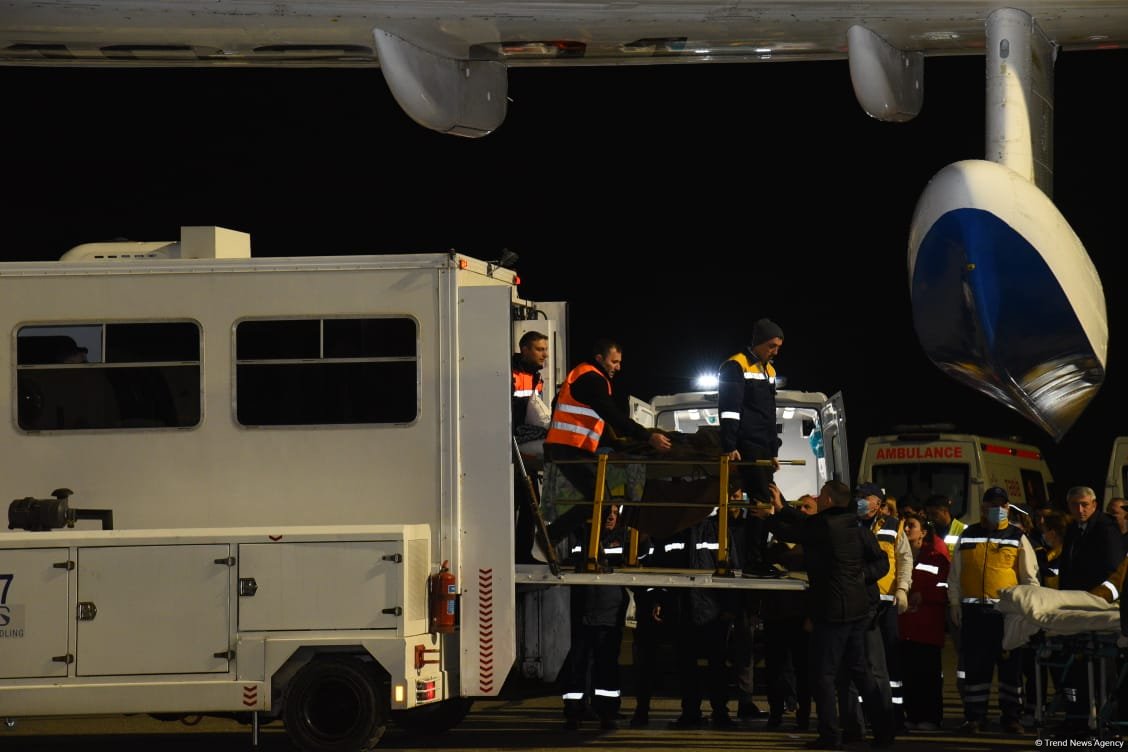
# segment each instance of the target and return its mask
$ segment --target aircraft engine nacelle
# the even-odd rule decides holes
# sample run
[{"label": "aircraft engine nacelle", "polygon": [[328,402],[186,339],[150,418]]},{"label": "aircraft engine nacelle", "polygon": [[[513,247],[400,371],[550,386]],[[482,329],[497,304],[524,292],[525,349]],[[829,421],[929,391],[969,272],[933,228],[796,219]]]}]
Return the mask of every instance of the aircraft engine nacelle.
[{"label": "aircraft engine nacelle", "polygon": [[908,262],[914,326],[925,353],[940,369],[957,380],[1013,408],[1060,440],[1098,391],[1104,379],[1108,338],[1107,314],[1101,281],[1081,242],[1051,200],[1031,182],[999,163],[968,159],[947,166],[934,176],[918,201],[911,227]]}]

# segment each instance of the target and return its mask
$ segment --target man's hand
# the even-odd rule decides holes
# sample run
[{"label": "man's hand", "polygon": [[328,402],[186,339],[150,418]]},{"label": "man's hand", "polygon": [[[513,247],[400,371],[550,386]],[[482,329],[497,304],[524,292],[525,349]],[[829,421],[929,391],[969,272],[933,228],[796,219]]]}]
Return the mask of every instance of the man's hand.
[{"label": "man's hand", "polygon": [[670,439],[664,434],[657,432],[652,432],[649,437],[648,442],[650,446],[660,452],[669,452],[672,446]]},{"label": "man's hand", "polygon": [[[735,449],[727,453],[727,456],[731,461],[739,461],[742,459],[739,450]],[[721,456],[726,456],[724,454]]]},{"label": "man's hand", "polygon": [[773,512],[777,512],[781,510],[783,505],[782,493],[775,483],[769,483],[768,487],[771,495],[771,503],[773,508]]},{"label": "man's hand", "polygon": [[781,466],[778,457],[773,457],[771,461],[772,461],[772,468],[773,472],[778,471]]},{"label": "man's hand", "polygon": [[960,604],[954,604],[949,606],[950,619],[953,625],[958,628],[961,626],[962,618],[962,610]]},{"label": "man's hand", "polygon": [[907,592],[903,589],[897,589],[894,595],[894,598],[898,615],[905,613],[909,607]]}]

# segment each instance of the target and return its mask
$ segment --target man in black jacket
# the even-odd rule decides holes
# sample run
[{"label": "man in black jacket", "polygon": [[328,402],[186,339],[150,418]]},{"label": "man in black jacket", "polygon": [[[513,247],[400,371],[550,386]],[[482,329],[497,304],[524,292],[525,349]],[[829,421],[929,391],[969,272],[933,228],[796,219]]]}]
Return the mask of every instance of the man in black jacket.
[{"label": "man in black jacket", "polygon": [[[781,442],[777,430],[776,403],[776,373],[773,362],[783,344],[783,330],[774,322],[764,317],[755,322],[749,346],[726,360],[718,369],[718,408],[721,442],[721,453],[734,462],[771,461],[771,466],[747,465],[737,467],[743,491],[751,501],[767,504],[772,502],[771,486],[773,473],[779,466],[777,454]],[[765,527],[759,519],[750,516],[745,524],[744,563],[746,570],[753,570],[762,563],[766,540]]]},{"label": "man in black jacket", "polygon": [[1074,521],[1067,527],[1060,560],[1059,589],[1088,591],[1106,581],[1117,568],[1125,554],[1118,525],[1113,518],[1100,510],[1093,489],[1078,485],[1067,492],[1067,504]]},{"label": "man in black jacket", "polygon": [[[594,499],[596,488],[596,453],[604,439],[605,428],[609,427],[618,436],[637,439],[659,452],[668,452],[671,448],[670,439],[663,433],[646,428],[633,420],[614,403],[611,381],[620,370],[622,361],[621,347],[613,340],[601,339],[594,344],[592,357],[571,370],[555,399],[552,419],[544,445],[546,463],[552,464],[575,488],[586,502]],[[591,507],[577,504],[548,525],[549,538],[554,545],[584,525],[591,516]],[[534,557],[541,561],[548,560],[538,541],[534,543]]]},{"label": "man in black jacket", "polygon": [[[1058,589],[1088,591],[1110,581],[1125,555],[1119,527],[1114,518],[1100,510],[1094,491],[1090,487],[1077,486],[1069,489],[1066,496],[1067,503],[1073,522],[1067,527],[1061,555],[1057,560],[1060,564]],[[1087,670],[1082,661],[1072,664],[1063,678],[1062,688],[1066,698],[1066,722],[1055,733],[1068,736],[1086,731],[1089,699]]]},{"label": "man in black jacket", "polygon": [[[619,658],[628,602],[627,589],[617,586],[577,585],[571,587],[571,647],[562,672],[565,730],[572,731],[579,729],[588,705],[595,712],[604,731],[618,728],[617,718],[621,703],[621,691]],[[618,508],[611,504],[605,515],[600,537],[604,546],[621,546],[623,531],[618,524]],[[589,694],[588,682],[589,676],[591,685]]]},{"label": "man in black jacket", "polygon": [[842,749],[836,699],[836,679],[840,671],[847,672],[862,696],[874,733],[873,748],[889,747],[893,741],[891,709],[866,667],[865,632],[874,615],[875,582],[888,571],[888,560],[870,529],[857,526],[851,488],[838,481],[830,481],[821,488],[817,503],[819,513],[807,518],[775,499],[776,514],[769,519],[768,529],[780,540],[802,544],[805,552],[810,589],[811,616],[813,621],[811,681],[818,717],[818,736],[808,747],[819,749]]}]

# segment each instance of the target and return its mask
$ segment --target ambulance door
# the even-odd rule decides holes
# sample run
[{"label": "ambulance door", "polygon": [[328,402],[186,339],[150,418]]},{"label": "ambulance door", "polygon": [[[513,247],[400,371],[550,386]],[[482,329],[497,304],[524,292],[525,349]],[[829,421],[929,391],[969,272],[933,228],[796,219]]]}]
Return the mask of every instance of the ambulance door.
[{"label": "ambulance door", "polygon": [[812,446],[819,464],[820,476],[829,479],[838,480],[851,487],[849,458],[847,442],[846,420],[843,394],[837,391],[820,408],[821,428],[821,446]]},{"label": "ambulance door", "polygon": [[634,396],[629,396],[629,415],[634,421],[647,428],[652,428],[656,426],[656,411],[652,405]]},{"label": "ambulance door", "polygon": [[1115,437],[1106,478],[1106,487],[1103,501],[1107,504],[1108,500],[1114,498],[1124,498],[1128,483],[1128,436]]}]

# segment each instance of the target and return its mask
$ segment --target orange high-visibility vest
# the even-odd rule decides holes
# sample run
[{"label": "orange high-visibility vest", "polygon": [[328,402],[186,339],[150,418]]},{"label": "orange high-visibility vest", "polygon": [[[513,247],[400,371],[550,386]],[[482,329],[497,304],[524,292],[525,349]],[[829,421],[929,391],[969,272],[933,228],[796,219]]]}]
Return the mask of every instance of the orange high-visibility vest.
[{"label": "orange high-visibility vest", "polygon": [[[513,384],[513,398],[527,398],[532,396],[534,391],[534,381],[537,375],[521,370],[514,369],[512,372]],[[543,396],[543,381],[538,380],[536,384],[535,390],[537,394]]]},{"label": "orange high-visibility vest", "polygon": [[605,423],[595,410],[574,398],[571,391],[572,384],[580,377],[590,372],[597,372],[607,384],[608,395],[612,394],[611,383],[604,372],[592,364],[584,363],[574,368],[568,375],[558,395],[550,426],[545,440],[545,444],[558,444],[572,446],[592,453],[596,452],[604,429]]}]

